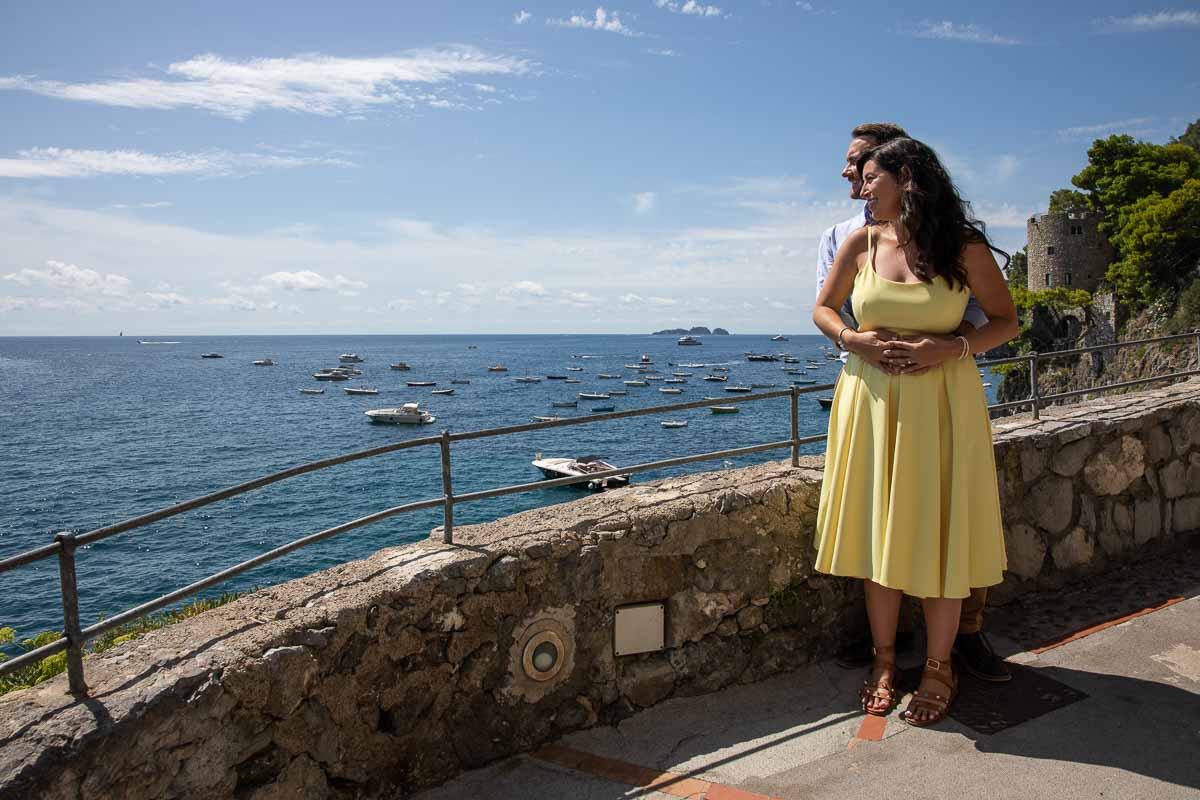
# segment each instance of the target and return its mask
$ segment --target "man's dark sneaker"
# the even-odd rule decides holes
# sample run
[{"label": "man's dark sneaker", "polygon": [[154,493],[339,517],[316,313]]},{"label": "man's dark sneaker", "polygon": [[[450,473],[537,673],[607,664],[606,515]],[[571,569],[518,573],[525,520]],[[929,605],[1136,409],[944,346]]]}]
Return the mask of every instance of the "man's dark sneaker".
[{"label": "man's dark sneaker", "polygon": [[952,650],[952,657],[966,672],[983,681],[999,683],[1011,680],[1011,673],[1006,663],[994,651],[982,632],[975,633],[961,633],[957,635]]},{"label": "man's dark sneaker", "polygon": [[[865,668],[871,665],[873,660],[873,647],[871,638],[869,634],[851,643],[836,655],[835,662],[840,666],[847,669]],[[896,641],[896,649],[898,654],[911,652],[914,646],[913,635],[911,631],[897,632]]]}]

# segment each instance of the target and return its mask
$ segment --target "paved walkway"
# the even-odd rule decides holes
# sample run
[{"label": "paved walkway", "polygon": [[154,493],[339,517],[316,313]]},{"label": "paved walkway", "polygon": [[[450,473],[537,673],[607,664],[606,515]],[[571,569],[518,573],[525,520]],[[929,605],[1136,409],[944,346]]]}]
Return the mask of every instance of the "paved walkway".
[{"label": "paved walkway", "polygon": [[[909,728],[894,714],[885,720],[863,716],[853,699],[863,675],[823,661],[799,672],[705,696],[670,700],[613,726],[582,731],[530,755],[514,758],[465,774],[446,785],[419,795],[420,800],[570,798],[577,800],[686,797],[707,800],[741,800],[843,798],[1155,798],[1200,798],[1200,552],[1169,557],[1107,578],[1104,583],[996,611],[989,621],[993,642],[1014,666],[1014,681],[997,688],[968,680],[951,718],[932,730]],[[920,658],[912,656],[909,678],[915,683]]]}]

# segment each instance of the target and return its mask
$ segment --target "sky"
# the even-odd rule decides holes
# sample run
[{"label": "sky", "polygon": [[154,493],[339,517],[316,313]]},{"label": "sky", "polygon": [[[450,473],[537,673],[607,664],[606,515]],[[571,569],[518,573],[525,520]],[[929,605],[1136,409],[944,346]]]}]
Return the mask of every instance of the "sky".
[{"label": "sky", "polygon": [[640,333],[665,327],[722,326],[735,333],[811,333],[816,245],[822,230],[859,210],[840,175],[850,130],[860,122],[895,121],[936,149],[999,247],[1012,251],[1025,245],[1025,221],[1084,165],[1091,140],[1119,132],[1162,143],[1200,115],[1200,6],[1115,2],[1008,3],[629,0],[609,3],[547,2],[203,3],[39,3],[8,7],[0,37],[0,336],[112,335],[524,333]]}]

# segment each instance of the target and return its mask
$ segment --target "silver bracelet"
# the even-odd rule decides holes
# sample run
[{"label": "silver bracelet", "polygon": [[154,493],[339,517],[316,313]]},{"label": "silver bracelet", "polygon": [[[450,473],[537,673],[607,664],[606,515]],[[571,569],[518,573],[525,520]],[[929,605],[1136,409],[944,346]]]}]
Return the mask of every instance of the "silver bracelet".
[{"label": "silver bracelet", "polygon": [[850,326],[845,326],[839,332],[836,338],[835,343],[839,350],[844,351],[848,351],[848,348],[844,345],[843,336],[846,331],[851,330]]}]

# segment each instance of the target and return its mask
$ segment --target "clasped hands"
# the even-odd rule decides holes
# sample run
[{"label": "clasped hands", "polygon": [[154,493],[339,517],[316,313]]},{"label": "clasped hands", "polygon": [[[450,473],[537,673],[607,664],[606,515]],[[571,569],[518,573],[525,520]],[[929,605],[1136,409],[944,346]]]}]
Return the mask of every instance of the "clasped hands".
[{"label": "clasped hands", "polygon": [[847,348],[876,368],[890,375],[918,375],[957,357],[961,352],[961,343],[956,334],[922,334],[901,335],[885,328],[868,331],[845,332],[842,339]]}]

